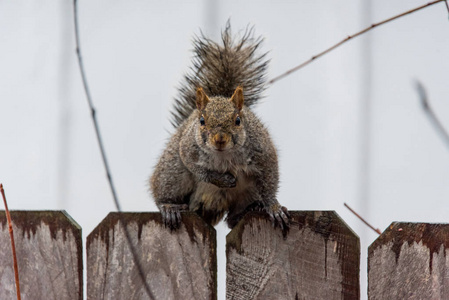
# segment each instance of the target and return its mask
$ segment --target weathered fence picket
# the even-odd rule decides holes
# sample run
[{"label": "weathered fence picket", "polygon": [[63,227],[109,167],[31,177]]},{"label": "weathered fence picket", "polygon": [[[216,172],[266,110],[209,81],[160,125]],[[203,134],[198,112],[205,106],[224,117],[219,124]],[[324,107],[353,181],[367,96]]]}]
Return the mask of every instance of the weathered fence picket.
[{"label": "weathered fence picket", "polygon": [[[226,296],[227,300],[284,299],[360,299],[359,274],[360,250],[359,239],[345,223],[333,211],[292,211],[290,231],[284,232],[273,226],[265,213],[251,212],[227,235],[227,271]],[[150,299],[146,293],[124,232],[126,227],[143,271],[143,275],[155,299],[217,300],[216,239],[215,230],[194,213],[182,213],[183,223],[179,230],[171,231],[163,226],[160,213],[110,213],[87,237],[87,299]],[[368,296],[369,300],[386,299],[449,299],[449,224],[405,223],[394,223],[368,248]],[[83,299],[83,271],[81,228],[63,211],[12,211],[12,216],[21,285],[22,299],[38,300],[43,299]],[[6,214],[0,210],[0,299],[15,299],[14,273]]]},{"label": "weathered fence picket", "polygon": [[[78,224],[63,211],[12,211],[11,216],[13,227],[20,279],[21,295],[24,300],[48,299],[61,300],[83,299],[83,283],[82,242],[81,229]],[[4,210],[0,212],[0,221],[1,225],[0,236],[0,299],[16,299],[16,292],[9,230]]]},{"label": "weathered fence picket", "polygon": [[393,222],[368,249],[368,295],[370,300],[381,299],[449,299],[449,224],[403,223]]},{"label": "weathered fence picket", "polygon": [[273,228],[267,215],[260,213],[250,213],[227,235],[227,273],[226,298],[235,300],[264,299],[359,299],[359,273],[360,251],[359,239],[339,217],[334,211],[291,211],[291,226],[289,232],[284,236],[279,228]]},{"label": "weathered fence picket", "polygon": [[128,229],[133,245],[142,267],[145,278],[155,299],[203,299],[212,300],[216,299],[216,236],[215,229],[207,224],[198,216],[192,213],[182,213],[182,226],[176,231],[172,232],[163,226],[160,213],[110,213],[87,238],[87,298],[92,300],[103,299],[149,299],[131,253],[122,224]]}]

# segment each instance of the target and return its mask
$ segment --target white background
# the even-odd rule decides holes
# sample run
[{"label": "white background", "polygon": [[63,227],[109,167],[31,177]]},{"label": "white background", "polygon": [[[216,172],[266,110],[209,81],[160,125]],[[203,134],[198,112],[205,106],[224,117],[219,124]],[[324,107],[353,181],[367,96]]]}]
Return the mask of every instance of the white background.
[{"label": "white background", "polygon": [[[441,3],[383,26],[353,40],[301,70],[270,86],[256,112],[269,128],[280,154],[281,185],[278,200],[291,210],[335,210],[361,238],[361,274],[362,298],[366,298],[366,249],[377,236],[342,206],[345,201],[382,231],[393,221],[446,222],[449,203],[449,150],[435,131],[420,106],[413,80],[418,78],[426,86],[432,105],[445,126],[449,129],[449,21],[445,4]],[[229,17],[236,33],[250,24],[255,26],[256,34],[266,37],[262,51],[270,51],[269,79],[276,76],[364,27],[425,3],[413,0],[342,1],[132,1],[79,0],[79,18],[82,50],[89,83],[112,172],[122,206],[127,211],[153,211],[157,209],[148,193],[147,180],[172,130],[168,119],[176,89],[190,65],[192,37],[201,30],[216,40]],[[84,238],[111,211],[115,210],[103,168],[76,60],[72,1],[0,1],[0,181],[4,184],[11,209],[64,209],[82,226]],[[225,225],[218,225],[219,299],[225,299]]]}]

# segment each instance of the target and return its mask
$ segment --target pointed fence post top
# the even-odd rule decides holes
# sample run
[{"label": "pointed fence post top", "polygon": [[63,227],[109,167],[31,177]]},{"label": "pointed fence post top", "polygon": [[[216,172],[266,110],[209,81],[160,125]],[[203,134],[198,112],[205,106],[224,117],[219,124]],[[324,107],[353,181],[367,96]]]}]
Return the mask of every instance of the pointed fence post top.
[{"label": "pointed fence post top", "polygon": [[176,230],[172,231],[164,226],[160,213],[111,213],[87,236],[87,299],[159,299],[183,299],[216,300],[217,273],[216,256],[216,233],[214,228],[207,224],[195,213],[181,213],[182,219],[182,225]]},{"label": "pointed fence post top", "polygon": [[[81,227],[65,210],[55,211],[42,211],[22,210],[10,211],[13,223],[22,233],[28,235],[35,234],[40,226],[44,225],[48,226],[52,237],[55,238],[58,231],[62,231],[64,237],[67,231],[71,231],[75,235],[81,237]],[[0,223],[3,227],[7,226],[6,222],[7,222],[4,211],[0,209]]]},{"label": "pointed fence post top", "polygon": [[391,244],[391,250],[396,254],[396,260],[400,255],[402,246],[406,243],[410,245],[414,243],[421,244],[429,249],[432,254],[440,251],[442,245],[444,249],[449,249],[449,224],[445,224],[402,222],[392,222],[378,238],[369,246],[368,251],[369,255],[373,254],[374,251],[388,244]]},{"label": "pointed fence post top", "polygon": [[360,296],[359,285],[359,277],[360,247],[359,238],[341,219],[334,211],[290,211],[291,219],[289,232],[283,232],[278,228],[273,228],[271,222],[266,213],[248,213],[228,235],[226,251],[227,255],[227,299],[328,299],[341,298],[356,299]]},{"label": "pointed fence post top", "polygon": [[449,249],[449,224],[414,223],[406,222],[394,222],[368,247],[368,291],[369,299],[449,299],[449,276],[449,261],[447,256]]},{"label": "pointed fence post top", "polygon": [[[87,237],[86,246],[88,248],[93,240],[100,238],[103,241],[108,238],[109,233],[120,221],[126,226],[132,225],[137,227],[137,238],[140,239],[142,234],[143,227],[151,222],[158,225],[160,228],[165,230],[160,213],[158,212],[110,212],[94,229]],[[187,212],[182,212],[182,221],[183,225],[181,230],[185,230],[190,238],[194,239],[194,231],[198,232],[201,236],[206,237],[211,235],[215,238],[215,229],[211,226],[207,224],[195,213]],[[166,229],[167,234],[177,234],[181,231],[174,231],[172,232],[168,229]]]},{"label": "pointed fence post top", "polygon": [[[83,299],[83,263],[81,227],[64,211],[10,211],[14,231],[14,235],[18,264],[21,294],[24,299]],[[14,284],[13,263],[11,255],[11,243],[7,233],[8,229],[5,212],[0,210],[0,267],[0,276],[4,284],[0,289],[0,299],[15,299],[15,293],[11,294]]]}]

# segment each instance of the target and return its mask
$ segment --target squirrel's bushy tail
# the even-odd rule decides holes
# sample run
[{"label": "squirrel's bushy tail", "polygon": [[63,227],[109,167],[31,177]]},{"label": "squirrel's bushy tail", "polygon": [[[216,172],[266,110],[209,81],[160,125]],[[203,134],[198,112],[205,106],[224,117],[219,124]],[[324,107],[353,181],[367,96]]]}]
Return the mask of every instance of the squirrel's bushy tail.
[{"label": "squirrel's bushy tail", "polygon": [[172,123],[176,128],[186,119],[187,119],[196,107],[196,89],[201,86],[209,96],[220,96],[231,97],[238,85],[242,86],[244,91],[245,105],[250,106],[257,102],[265,88],[267,62],[266,53],[259,55],[256,52],[262,42],[262,38],[254,38],[252,28],[247,28],[242,37],[237,40],[233,40],[231,33],[230,23],[228,22],[225,29],[222,33],[222,46],[202,35],[194,39],[194,51],[193,66],[190,73],[185,75],[184,82],[179,89],[179,95],[175,100],[174,110],[172,113]]}]

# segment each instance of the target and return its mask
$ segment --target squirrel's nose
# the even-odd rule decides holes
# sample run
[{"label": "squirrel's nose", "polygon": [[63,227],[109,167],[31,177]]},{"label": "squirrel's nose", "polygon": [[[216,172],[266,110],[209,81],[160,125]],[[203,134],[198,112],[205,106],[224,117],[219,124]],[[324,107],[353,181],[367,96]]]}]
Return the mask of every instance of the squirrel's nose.
[{"label": "squirrel's nose", "polygon": [[219,148],[224,148],[226,145],[228,141],[228,140],[227,136],[221,133],[217,134],[215,134],[213,138],[215,145]]}]

